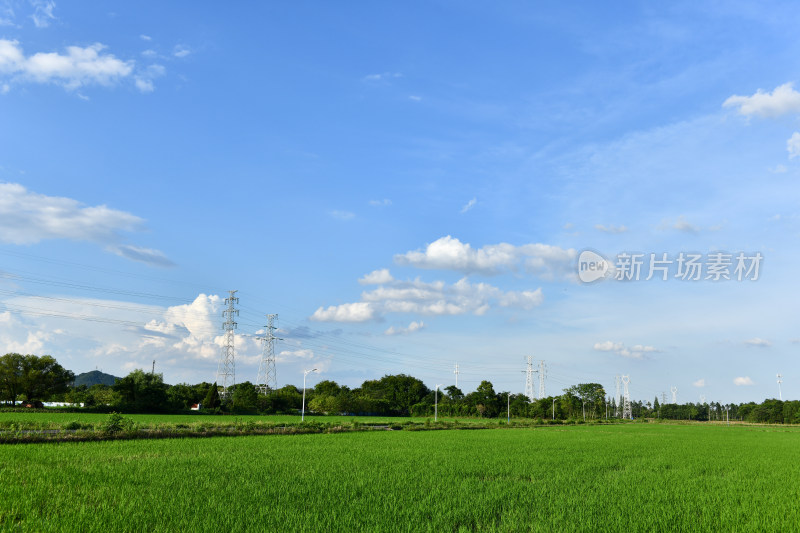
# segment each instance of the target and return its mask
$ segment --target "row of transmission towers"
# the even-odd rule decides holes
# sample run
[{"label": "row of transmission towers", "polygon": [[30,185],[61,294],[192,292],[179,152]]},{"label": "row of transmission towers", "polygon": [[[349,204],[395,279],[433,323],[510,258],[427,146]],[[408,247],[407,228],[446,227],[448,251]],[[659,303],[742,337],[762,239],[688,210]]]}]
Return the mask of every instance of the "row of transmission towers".
[{"label": "row of transmission towers", "polygon": [[[235,296],[237,290],[231,290],[225,301],[226,308],[221,312],[225,320],[222,325],[224,332],[224,343],[221,349],[216,381],[222,398],[228,398],[236,382],[235,377],[235,331],[237,327],[237,323],[234,318],[240,313],[236,307],[240,299]],[[278,316],[277,314],[267,314],[267,322],[265,334],[256,338],[262,341],[263,347],[256,383],[257,390],[263,394],[277,389],[277,378],[275,364],[274,341],[283,340],[274,335],[276,327],[274,323]]]},{"label": "row of transmission towers", "polygon": [[[615,379],[616,390],[615,397],[615,418],[632,419],[632,413],[629,388],[630,380],[630,376],[616,374]],[[622,397],[619,390],[624,387],[624,392]]]},{"label": "row of transmission towers", "polygon": [[546,394],[545,389],[546,365],[544,360],[539,360],[538,369],[534,369],[534,361],[532,356],[527,356],[527,366],[525,371],[526,375],[525,394],[532,403],[535,400],[534,395],[534,374],[538,374],[538,399],[545,398]]}]

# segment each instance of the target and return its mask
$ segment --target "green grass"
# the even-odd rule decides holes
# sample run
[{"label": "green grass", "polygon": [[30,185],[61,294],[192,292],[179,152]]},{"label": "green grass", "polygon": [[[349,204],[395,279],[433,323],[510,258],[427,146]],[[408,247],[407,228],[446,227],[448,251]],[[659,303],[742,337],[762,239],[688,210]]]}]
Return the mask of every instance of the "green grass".
[{"label": "green grass", "polygon": [[612,426],[579,426],[485,431],[379,432],[231,438],[12,445],[0,446],[0,529],[29,531],[223,531],[791,531],[800,521],[800,432],[795,428],[629,424]]}]

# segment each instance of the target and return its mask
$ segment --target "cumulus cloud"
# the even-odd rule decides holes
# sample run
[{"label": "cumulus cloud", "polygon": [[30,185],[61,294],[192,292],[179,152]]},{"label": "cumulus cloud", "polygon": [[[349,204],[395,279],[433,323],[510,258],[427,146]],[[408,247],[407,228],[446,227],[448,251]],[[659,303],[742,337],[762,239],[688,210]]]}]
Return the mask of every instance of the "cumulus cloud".
[{"label": "cumulus cloud", "polygon": [[615,234],[623,233],[629,230],[625,225],[616,226],[612,225],[607,225],[597,224],[593,227],[599,231],[606,233]]},{"label": "cumulus cloud", "polygon": [[107,48],[98,42],[86,47],[68,46],[65,53],[52,52],[46,53],[37,53],[27,57],[17,40],[0,39],[0,75],[10,77],[14,82],[24,81],[38,83],[54,83],[71,90],[90,85],[98,85],[109,86],[131,75],[134,70],[134,62],[117,59],[114,55],[102,52]]},{"label": "cumulus cloud", "polygon": [[173,49],[173,54],[175,57],[182,58],[187,56],[191,54],[191,49],[184,45],[178,44]]},{"label": "cumulus cloud", "polygon": [[392,201],[389,199],[384,199],[380,200],[371,200],[369,201],[369,205],[378,207],[379,206],[387,206],[392,205]]},{"label": "cumulus cloud", "polygon": [[479,249],[473,249],[469,243],[463,243],[458,239],[448,235],[428,244],[424,250],[418,250],[396,255],[394,259],[397,264],[426,269],[452,270],[468,273],[497,274],[503,271],[515,271],[522,265],[527,272],[549,279],[573,275],[572,265],[578,253],[573,249],[565,249],[555,246],[540,244],[529,244],[518,246],[505,243],[484,246]]},{"label": "cumulus cloud", "polygon": [[800,132],[794,132],[791,137],[787,141],[787,150],[789,154],[789,158],[792,159],[800,155]]},{"label": "cumulus cloud", "polygon": [[396,335],[403,335],[412,333],[423,329],[426,327],[422,321],[412,321],[408,327],[396,327],[392,326],[385,330],[384,334],[389,336]]},{"label": "cumulus cloud", "polygon": [[477,198],[472,198],[468,203],[464,205],[460,211],[460,213],[464,214],[465,213],[472,209],[477,203]]},{"label": "cumulus cloud", "polygon": [[348,303],[336,306],[330,306],[326,308],[319,307],[310,318],[310,320],[319,321],[348,322],[365,322],[375,318],[375,311],[371,304],[366,302],[358,302],[356,303]]},{"label": "cumulus cloud", "polygon": [[388,269],[378,269],[380,270],[375,270],[359,279],[358,282],[363,285],[383,284],[392,282],[394,279],[390,273]]},{"label": "cumulus cloud", "polygon": [[418,279],[406,281],[394,280],[369,291],[362,292],[361,302],[344,304],[326,308],[320,307],[310,318],[314,320],[327,321],[362,322],[379,318],[388,313],[413,313],[427,315],[456,315],[465,314],[484,315],[494,303],[501,307],[510,307],[530,309],[541,304],[543,300],[541,289],[517,292],[511,291],[507,292],[486,283],[470,283],[465,277],[450,286],[443,281],[425,282]]},{"label": "cumulus cloud", "polygon": [[794,84],[790,82],[777,87],[770,93],[766,93],[759,88],[753,96],[744,96],[734,95],[725,100],[722,106],[738,108],[739,114],[746,116],[758,116],[764,118],[776,118],[786,114],[800,112],[800,94],[792,88]]},{"label": "cumulus cloud", "polygon": [[111,251],[129,259],[165,266],[172,264],[160,251],[128,245],[119,244],[120,233],[140,230],[144,223],[143,219],[128,212],[112,209],[104,205],[96,206],[86,206],[71,198],[49,196],[28,191],[23,185],[12,183],[0,183],[0,242],[11,244],[34,244],[46,239],[66,239],[80,241],[89,241],[104,245]]},{"label": "cumulus cloud", "polygon": [[739,386],[746,386],[753,385],[754,383],[750,377],[746,376],[744,377],[736,377],[733,381],[734,385]]},{"label": "cumulus cloud", "polygon": [[771,346],[771,342],[767,340],[757,337],[753,337],[755,338],[745,340],[744,343],[749,346],[765,348]]},{"label": "cumulus cloud", "polygon": [[594,345],[594,350],[605,352],[612,352],[623,357],[638,359],[644,358],[646,354],[657,352],[659,351],[652,346],[638,344],[630,347],[627,347],[621,342],[604,341],[606,342],[599,342]]},{"label": "cumulus cloud", "polygon": [[135,85],[141,92],[146,93],[153,92],[155,88],[154,81],[157,78],[162,76],[167,72],[164,66],[158,64],[154,64],[148,66],[144,69],[136,73],[134,77]]},{"label": "cumulus cloud", "polygon": [[696,381],[692,382],[693,386],[698,387],[704,387],[706,384],[705,379],[701,378]]}]

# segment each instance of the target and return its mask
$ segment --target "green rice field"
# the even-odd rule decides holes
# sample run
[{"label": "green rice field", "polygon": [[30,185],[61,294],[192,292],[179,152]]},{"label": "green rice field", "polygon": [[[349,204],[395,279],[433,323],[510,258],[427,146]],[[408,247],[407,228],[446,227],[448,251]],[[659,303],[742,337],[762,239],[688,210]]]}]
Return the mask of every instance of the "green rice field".
[{"label": "green rice field", "polygon": [[8,531],[792,531],[800,521],[800,429],[791,427],[625,424],[460,431],[377,431],[328,434],[0,445],[0,529]]}]

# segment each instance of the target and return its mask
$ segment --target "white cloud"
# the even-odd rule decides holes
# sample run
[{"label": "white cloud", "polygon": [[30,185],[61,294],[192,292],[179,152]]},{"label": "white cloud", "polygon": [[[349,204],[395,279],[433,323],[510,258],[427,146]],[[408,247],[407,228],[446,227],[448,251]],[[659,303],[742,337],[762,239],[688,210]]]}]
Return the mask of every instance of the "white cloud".
[{"label": "white cloud", "polygon": [[691,384],[696,387],[705,387],[706,384],[705,379],[702,378],[695,381]]},{"label": "white cloud", "polygon": [[178,44],[173,49],[173,54],[175,57],[182,58],[187,56],[191,54],[191,49],[184,45]]},{"label": "white cloud", "polygon": [[276,357],[276,362],[285,363],[291,363],[301,361],[313,360],[316,357],[312,349],[298,349],[296,350],[284,350],[278,353]]},{"label": "white cloud", "polygon": [[153,92],[154,88],[154,79],[163,76],[166,72],[165,66],[154,64],[136,73],[134,77],[136,86],[141,92],[146,93]]},{"label": "white cloud", "polygon": [[771,342],[767,340],[760,338],[756,337],[751,339],[745,340],[744,343],[749,346],[760,347],[764,348],[765,347],[771,347]]},{"label": "white cloud", "polygon": [[791,137],[787,141],[787,150],[789,154],[789,158],[792,159],[800,155],[800,132],[794,132]]},{"label": "white cloud", "polygon": [[593,227],[599,231],[612,234],[617,234],[626,232],[629,229],[623,225],[618,226],[610,225],[606,226],[606,225],[597,224]]},{"label": "white cloud", "polygon": [[334,210],[329,212],[330,216],[337,219],[342,220],[350,220],[354,218],[355,214],[351,212],[347,211],[339,210]]},{"label": "white cloud", "polygon": [[396,72],[386,72],[382,73],[365,75],[362,81],[375,83],[376,82],[386,82],[398,78],[402,78],[402,73]]},{"label": "white cloud", "polygon": [[687,233],[698,234],[701,228],[689,222],[684,215],[680,215],[674,222],[669,219],[664,219],[659,226],[658,229],[663,230],[668,230],[672,229]]},{"label": "white cloud", "polygon": [[746,377],[736,377],[733,381],[734,385],[739,386],[746,386],[753,385],[754,383],[750,377],[744,376]]},{"label": "white cloud", "polygon": [[793,83],[789,82],[778,87],[771,93],[766,93],[759,89],[751,96],[742,96],[734,95],[730,97],[723,103],[723,107],[738,107],[739,114],[747,116],[755,115],[766,118],[775,118],[790,113],[800,112],[800,94],[793,89]]},{"label": "white cloud", "polygon": [[638,359],[642,359],[647,354],[657,352],[659,351],[652,346],[638,344],[628,348],[621,342],[606,341],[597,343],[593,346],[596,351],[612,352],[623,357]]},{"label": "white cloud", "polygon": [[14,11],[11,5],[6,1],[2,1],[4,2],[0,2],[0,26],[14,26],[15,15]]},{"label": "white cloud", "polygon": [[330,306],[327,308],[319,307],[310,318],[310,320],[319,321],[350,322],[365,322],[375,318],[375,312],[370,303],[364,302],[348,303],[336,306]]},{"label": "white cloud", "polygon": [[468,203],[464,205],[460,211],[462,214],[467,212],[473,208],[476,204],[477,203],[477,199],[476,198],[472,198]]},{"label": "white cloud", "polygon": [[422,321],[412,321],[408,327],[396,327],[392,326],[387,329],[384,334],[389,336],[396,335],[403,335],[412,333],[423,329],[426,327]]},{"label": "white cloud", "polygon": [[[774,167],[768,169],[771,173],[782,174],[780,173],[785,173],[789,170],[788,169],[785,165],[779,164]],[[790,141],[792,140],[790,138],[787,142],[787,146],[789,142]],[[791,150],[788,151],[790,151],[790,158],[794,156],[791,155]],[[798,135],[796,132],[794,135]],[[789,150],[788,146],[787,147]]]},{"label": "white cloud", "polygon": [[463,243],[458,239],[448,235],[428,244],[424,251],[418,250],[396,255],[394,259],[397,264],[427,269],[455,270],[466,273],[477,272],[485,274],[496,274],[505,270],[516,271],[522,261],[527,272],[549,279],[557,277],[568,277],[574,274],[572,265],[578,253],[573,249],[564,249],[554,246],[542,244],[529,244],[518,246],[505,243],[485,246],[479,249],[473,249],[469,243]]},{"label": "white cloud", "polygon": [[30,16],[37,28],[45,28],[49,26],[51,21],[56,20],[56,18],[53,13],[56,3],[51,0],[30,0],[34,8],[34,13]]},{"label": "white cloud", "polygon": [[157,56],[157,52],[155,50],[151,49],[147,49],[143,51],[142,50],[141,55],[150,58]]},{"label": "white cloud", "polygon": [[358,280],[360,284],[364,285],[383,284],[392,282],[394,279],[390,273],[388,269],[379,269],[367,274]]},{"label": "white cloud", "polygon": [[530,309],[541,304],[543,300],[541,289],[517,292],[511,291],[507,292],[486,283],[470,283],[465,277],[450,286],[443,281],[425,282],[418,279],[408,281],[394,280],[369,291],[362,292],[360,302],[320,308],[311,316],[312,320],[328,321],[361,322],[379,318],[386,313],[411,313],[427,315],[458,315],[471,313],[475,315],[484,315],[493,304],[503,307]]},{"label": "white cloud", "polygon": [[415,95],[409,95],[409,99],[415,102],[418,102],[422,100],[423,99],[419,96]]},{"label": "white cloud", "polygon": [[369,205],[374,206],[387,206],[392,205],[392,201],[388,199],[384,199],[382,200],[371,200],[369,201]]},{"label": "white cloud", "polygon": [[151,36],[145,35],[146,34],[142,34],[139,36],[141,40],[147,41],[151,41],[152,40]]},{"label": "white cloud", "polygon": [[107,47],[98,43],[86,47],[68,46],[65,54],[53,53],[39,53],[26,57],[18,41],[0,39],[0,75],[11,76],[13,81],[25,81],[39,83],[54,83],[62,86],[69,90],[93,84],[109,86],[130,75],[134,68],[134,61],[121,61],[111,54],[101,53]]},{"label": "white cloud", "polygon": [[85,206],[71,198],[47,196],[29,191],[22,185],[13,183],[0,183],[0,242],[19,245],[26,244],[34,244],[46,239],[67,239],[79,241],[89,241],[105,245],[113,252],[131,259],[159,264],[165,266],[170,262],[160,251],[119,244],[120,232],[139,230],[145,221],[133,214],[109,208],[105,205],[95,206]]}]

